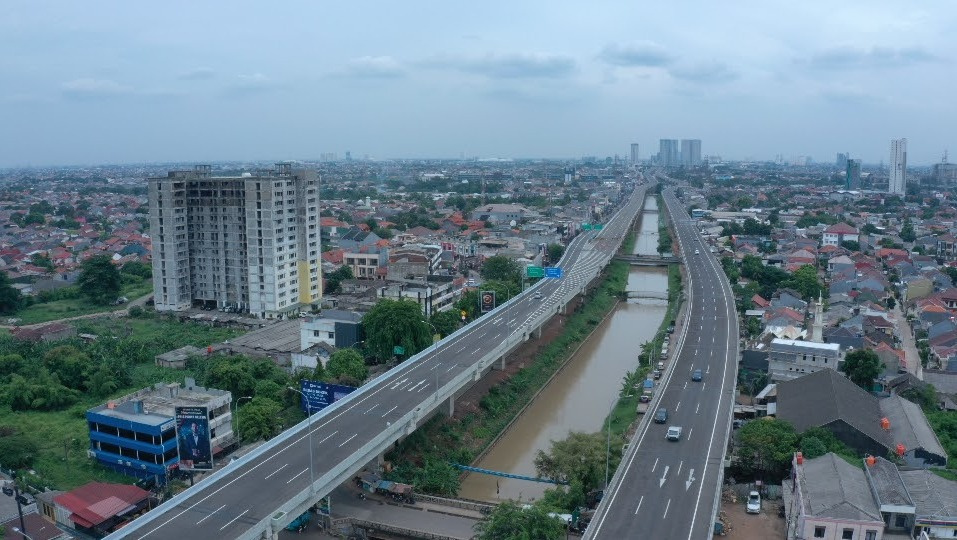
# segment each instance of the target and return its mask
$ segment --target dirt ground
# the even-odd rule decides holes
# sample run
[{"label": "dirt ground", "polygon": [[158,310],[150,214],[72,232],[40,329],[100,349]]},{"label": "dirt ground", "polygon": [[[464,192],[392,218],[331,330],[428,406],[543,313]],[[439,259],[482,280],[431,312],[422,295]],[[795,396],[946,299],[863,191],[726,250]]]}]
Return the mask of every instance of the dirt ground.
[{"label": "dirt ground", "polygon": [[740,500],[736,503],[722,502],[721,512],[726,516],[730,526],[730,531],[723,537],[732,540],[757,540],[784,539],[786,535],[786,526],[785,519],[778,517],[777,510],[782,501],[763,501],[762,510],[760,514],[747,514],[744,501]]}]

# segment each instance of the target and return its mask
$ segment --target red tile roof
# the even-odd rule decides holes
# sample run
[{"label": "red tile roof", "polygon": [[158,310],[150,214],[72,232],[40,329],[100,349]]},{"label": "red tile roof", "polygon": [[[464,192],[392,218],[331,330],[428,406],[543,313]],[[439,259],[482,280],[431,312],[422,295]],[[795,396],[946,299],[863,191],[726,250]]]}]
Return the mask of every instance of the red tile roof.
[{"label": "red tile roof", "polygon": [[837,223],[827,228],[824,232],[834,234],[858,234],[858,230],[855,228],[845,223]]},{"label": "red tile roof", "polygon": [[131,506],[135,506],[149,497],[149,492],[131,485],[92,482],[64,494],[54,497],[54,501],[64,507],[72,513],[71,520],[86,527],[95,526],[115,516],[125,513]]}]

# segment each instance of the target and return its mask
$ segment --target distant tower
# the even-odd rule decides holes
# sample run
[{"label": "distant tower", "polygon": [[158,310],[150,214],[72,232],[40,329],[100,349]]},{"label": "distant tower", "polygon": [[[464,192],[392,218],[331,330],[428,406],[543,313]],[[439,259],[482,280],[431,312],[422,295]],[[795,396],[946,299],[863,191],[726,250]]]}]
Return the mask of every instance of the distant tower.
[{"label": "distant tower", "polygon": [[906,191],[907,144],[907,138],[891,140],[890,149],[890,165],[888,189],[889,194],[904,195]]},{"label": "distant tower", "polygon": [[812,334],[810,342],[823,343],[823,327],[824,323],[823,314],[823,302],[822,295],[819,295],[819,299],[815,304],[815,310],[812,328]]},{"label": "distant tower", "polygon": [[861,186],[861,160],[857,159],[846,159],[846,189],[851,190],[858,190]]},{"label": "distant tower", "polygon": [[840,169],[846,169],[849,157],[849,153],[837,153],[836,158],[836,166]]},{"label": "distant tower", "polygon": [[659,139],[659,165],[666,167],[676,167],[680,165],[679,152],[679,141],[675,139]]},{"label": "distant tower", "polygon": [[630,154],[631,161],[631,165],[637,165],[639,157],[639,143],[632,143],[630,148],[631,153]]},{"label": "distant tower", "polygon": [[696,167],[701,165],[701,140],[697,139],[681,139],[681,150],[680,152],[681,164],[686,167]]}]

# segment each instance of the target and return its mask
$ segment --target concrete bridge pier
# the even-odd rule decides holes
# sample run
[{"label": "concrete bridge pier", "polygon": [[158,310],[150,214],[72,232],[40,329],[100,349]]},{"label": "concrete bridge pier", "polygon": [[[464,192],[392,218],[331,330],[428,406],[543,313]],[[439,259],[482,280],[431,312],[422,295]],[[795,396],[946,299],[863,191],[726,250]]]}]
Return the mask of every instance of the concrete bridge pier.
[{"label": "concrete bridge pier", "polygon": [[543,325],[539,325],[537,328],[533,329],[531,335],[537,339],[540,339],[542,335],[542,329]]},{"label": "concrete bridge pier", "polygon": [[455,409],[455,398],[454,394],[448,398],[448,402],[447,415],[449,418],[453,417]]}]

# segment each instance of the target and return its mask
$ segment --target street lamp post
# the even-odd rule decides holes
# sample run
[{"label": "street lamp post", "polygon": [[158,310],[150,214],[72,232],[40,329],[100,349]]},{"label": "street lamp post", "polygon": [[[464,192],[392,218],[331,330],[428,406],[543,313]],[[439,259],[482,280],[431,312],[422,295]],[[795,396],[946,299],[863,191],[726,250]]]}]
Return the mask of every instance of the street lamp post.
[{"label": "street lamp post", "polygon": [[254,398],[251,396],[244,396],[236,399],[235,402],[235,411],[234,415],[235,421],[235,436],[241,447],[240,424],[238,414],[239,403],[246,398],[250,400]]},{"label": "street lamp post", "polygon": [[309,466],[311,482],[310,489],[311,493],[315,488],[315,483],[313,467],[313,445],[312,420],[311,405],[309,399],[302,391],[291,386],[287,386],[287,388],[296,392],[303,396],[306,404],[308,419],[309,454]]}]

